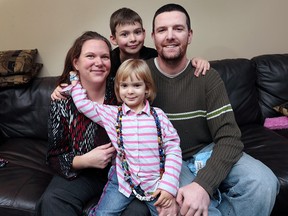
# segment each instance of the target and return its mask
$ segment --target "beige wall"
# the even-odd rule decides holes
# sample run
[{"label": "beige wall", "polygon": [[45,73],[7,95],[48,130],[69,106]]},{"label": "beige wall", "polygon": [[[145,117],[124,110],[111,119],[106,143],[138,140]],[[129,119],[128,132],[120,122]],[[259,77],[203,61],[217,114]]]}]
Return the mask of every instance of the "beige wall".
[{"label": "beige wall", "polygon": [[[143,19],[147,34],[146,45],[154,47],[150,36],[152,19],[157,8],[170,1],[158,0],[123,0],[119,1],[115,0],[0,0],[0,50],[39,48],[39,57],[38,61],[44,64],[40,76],[51,76],[61,74],[66,53],[75,38],[87,30],[96,31],[109,38],[109,18],[112,12],[121,7],[129,7],[138,12]],[[288,30],[287,26],[288,16],[287,10],[288,6],[288,0],[183,0],[174,2],[179,3],[187,9],[191,17],[194,34],[192,43],[189,48],[188,57],[201,56],[211,60],[215,59],[244,57],[250,58],[256,55],[270,53],[288,53]]]}]

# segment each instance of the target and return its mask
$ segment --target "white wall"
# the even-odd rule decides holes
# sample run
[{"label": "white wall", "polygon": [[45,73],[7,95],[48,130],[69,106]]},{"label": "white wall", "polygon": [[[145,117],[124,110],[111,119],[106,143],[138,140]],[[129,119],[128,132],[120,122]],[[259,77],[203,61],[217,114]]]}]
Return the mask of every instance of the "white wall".
[{"label": "white wall", "polygon": [[[150,36],[152,19],[155,11],[161,6],[170,1],[158,0],[146,0],[140,1],[128,0],[7,0],[0,0],[0,50],[37,48],[40,52],[38,61],[44,64],[40,76],[52,76],[61,74],[66,53],[75,38],[87,30],[96,31],[109,38],[109,20],[111,13],[121,7],[129,7],[138,12],[143,19],[147,34],[146,45],[154,47]],[[259,54],[278,53],[288,53],[288,30],[287,26],[288,16],[287,10],[288,6],[288,0],[184,0],[173,1],[184,6],[190,14],[194,34],[192,43],[189,48],[188,57],[200,56],[210,60],[216,59],[244,57],[249,58]]]}]

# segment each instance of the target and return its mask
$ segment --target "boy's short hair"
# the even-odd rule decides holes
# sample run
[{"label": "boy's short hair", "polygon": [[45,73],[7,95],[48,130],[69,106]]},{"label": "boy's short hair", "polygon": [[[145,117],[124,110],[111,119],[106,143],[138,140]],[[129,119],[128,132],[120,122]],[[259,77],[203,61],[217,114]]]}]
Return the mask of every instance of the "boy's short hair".
[{"label": "boy's short hair", "polygon": [[156,96],[156,87],[149,67],[145,61],[146,60],[138,59],[128,59],[123,62],[120,66],[116,74],[114,84],[114,89],[118,102],[122,102],[121,98],[119,93],[120,83],[125,80],[133,74],[140,80],[141,78],[145,84],[147,92],[148,91],[145,97],[150,103],[152,103]]},{"label": "boy's short hair", "polygon": [[141,27],[143,28],[142,18],[140,17],[138,13],[129,8],[128,8],[125,7],[121,8],[112,13],[111,17],[110,18],[110,27],[111,33],[114,37],[116,33],[116,28],[118,25],[131,24],[140,23]]}]

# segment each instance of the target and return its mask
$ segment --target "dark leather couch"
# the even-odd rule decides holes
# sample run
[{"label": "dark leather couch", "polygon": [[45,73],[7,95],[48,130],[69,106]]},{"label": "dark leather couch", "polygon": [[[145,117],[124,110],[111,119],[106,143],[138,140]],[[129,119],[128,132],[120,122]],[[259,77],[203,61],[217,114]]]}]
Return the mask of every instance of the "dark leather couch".
[{"label": "dark leather couch", "polygon": [[[57,77],[35,78],[28,86],[0,89],[0,157],[10,161],[5,167],[0,168],[0,216],[22,215],[35,215],[35,203],[40,197],[51,179],[53,172],[45,164],[45,155],[47,144],[47,119],[51,93],[55,86]],[[235,113],[236,119],[241,129],[246,152],[263,162],[270,167],[279,179],[281,187],[272,215],[277,216],[288,216],[288,210],[287,202],[288,194],[288,129],[273,131],[262,126],[265,118],[279,116],[280,114],[274,111],[272,107],[288,101],[288,54],[275,54],[258,56],[251,59],[231,59],[212,61],[211,65],[219,72],[225,83]],[[268,193],[262,196],[270,196]]]}]

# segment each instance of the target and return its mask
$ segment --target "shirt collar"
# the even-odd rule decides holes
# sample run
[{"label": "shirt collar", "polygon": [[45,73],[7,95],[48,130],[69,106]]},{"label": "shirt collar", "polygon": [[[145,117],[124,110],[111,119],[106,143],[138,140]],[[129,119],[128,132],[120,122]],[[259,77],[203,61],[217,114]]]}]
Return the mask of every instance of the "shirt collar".
[{"label": "shirt collar", "polygon": [[[137,114],[141,114],[144,113],[148,115],[149,116],[151,115],[150,110],[150,105],[148,100],[145,100],[145,104],[144,108]],[[133,112],[134,113],[134,111],[132,111],[124,102],[122,105],[123,115],[127,115],[129,112]]]}]

